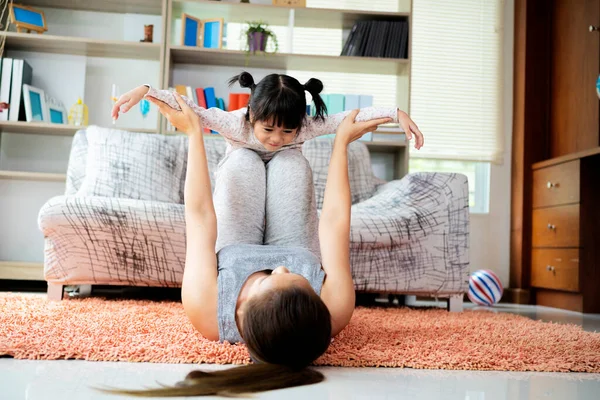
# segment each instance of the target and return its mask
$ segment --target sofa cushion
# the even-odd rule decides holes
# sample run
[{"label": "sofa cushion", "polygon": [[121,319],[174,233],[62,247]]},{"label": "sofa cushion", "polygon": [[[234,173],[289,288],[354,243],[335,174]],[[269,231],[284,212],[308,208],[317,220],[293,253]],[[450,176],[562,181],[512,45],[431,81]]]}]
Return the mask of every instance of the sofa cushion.
[{"label": "sofa cushion", "polygon": [[[372,197],[376,189],[377,182],[373,175],[369,151],[365,144],[357,141],[350,144],[348,151],[349,181],[351,192],[351,198],[352,204],[360,203]],[[322,208],[327,178],[329,164],[333,148],[333,138],[318,138],[307,142],[303,146],[303,153],[312,168],[317,207],[318,209]]]},{"label": "sofa cushion", "polygon": [[77,193],[80,196],[97,196],[159,201],[173,203],[181,203],[180,187],[185,171],[185,137],[129,132],[92,126],[87,128],[87,137],[88,147],[85,177]]}]

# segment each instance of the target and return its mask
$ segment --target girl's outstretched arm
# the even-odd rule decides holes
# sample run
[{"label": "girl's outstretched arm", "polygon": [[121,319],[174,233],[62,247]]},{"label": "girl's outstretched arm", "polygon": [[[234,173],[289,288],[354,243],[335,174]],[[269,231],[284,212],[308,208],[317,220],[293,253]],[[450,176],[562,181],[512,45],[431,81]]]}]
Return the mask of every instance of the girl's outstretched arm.
[{"label": "girl's outstretched arm", "polygon": [[[206,109],[198,106],[190,99],[184,96],[181,96],[186,105],[199,117],[203,126],[216,131],[227,138],[236,141],[244,141],[248,132],[245,131],[245,117],[246,109],[242,109],[230,112],[215,108]],[[112,112],[113,121],[119,118],[119,112],[125,113],[129,110],[145,97],[158,100],[177,111],[181,111],[181,108],[177,101],[173,92],[166,90],[158,90],[147,85],[142,85],[126,93],[119,98],[113,107]]]},{"label": "girl's outstretched arm", "polygon": [[[407,140],[412,140],[413,136],[415,137],[415,148],[420,149],[423,144],[423,136],[417,126],[407,114],[397,108],[366,107],[360,110],[356,118],[356,122],[363,122],[383,118],[391,118],[390,122],[399,123],[406,134]],[[300,133],[299,140],[304,141],[320,136],[334,133],[338,128],[346,116],[347,116],[353,111],[345,111],[343,112],[327,116],[322,120],[309,118],[306,125],[302,129]]]}]

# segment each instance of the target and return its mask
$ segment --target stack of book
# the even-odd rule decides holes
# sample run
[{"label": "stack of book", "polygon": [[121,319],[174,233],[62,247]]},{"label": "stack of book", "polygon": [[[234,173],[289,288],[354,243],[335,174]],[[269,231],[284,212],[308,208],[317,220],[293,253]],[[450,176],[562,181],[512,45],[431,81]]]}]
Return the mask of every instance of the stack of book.
[{"label": "stack of book", "polygon": [[[0,121],[14,121],[25,120],[23,101],[23,84],[31,85],[33,73],[32,68],[25,60],[8,58],[2,58],[0,65],[1,70],[0,79],[0,102],[9,104],[9,109],[0,111]],[[44,104],[41,100],[39,104]]]},{"label": "stack of book", "polygon": [[[229,96],[229,106],[227,107],[223,98],[216,97],[215,90],[213,87],[203,88],[192,88],[191,86],[179,85],[175,85],[175,87],[169,89],[189,98],[196,104],[201,107],[206,109],[211,108],[218,108],[225,111],[233,111],[247,107],[250,95],[247,93],[231,93]],[[211,133],[216,134],[218,133],[205,127],[205,133]],[[167,129],[173,130],[170,125]]]},{"label": "stack of book", "polygon": [[[346,111],[371,107],[373,103],[373,96],[369,95],[356,95],[334,94],[322,94],[321,96],[327,107],[328,115],[332,115]],[[367,133],[360,138],[361,141],[385,141],[404,140],[404,134],[396,127],[385,126],[378,129],[376,133]],[[314,104],[312,104],[309,111],[309,115],[314,116],[315,112]],[[330,135],[326,135],[323,137],[332,137],[336,135],[333,131]]]},{"label": "stack of book", "polygon": [[408,38],[409,36],[407,19],[397,21],[358,21],[352,28],[342,51],[341,56],[347,56],[371,57],[405,59],[408,58]]}]

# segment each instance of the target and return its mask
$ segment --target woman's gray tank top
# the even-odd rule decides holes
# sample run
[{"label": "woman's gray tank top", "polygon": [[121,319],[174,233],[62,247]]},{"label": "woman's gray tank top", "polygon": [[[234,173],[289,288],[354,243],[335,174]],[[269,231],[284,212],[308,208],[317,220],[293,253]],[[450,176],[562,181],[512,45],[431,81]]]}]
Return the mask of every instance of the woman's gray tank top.
[{"label": "woman's gray tank top", "polygon": [[261,245],[236,244],[227,246],[220,250],[217,256],[218,260],[218,320],[220,341],[226,341],[234,343],[243,341],[236,323],[236,305],[242,286],[252,274],[261,271],[274,269],[280,266],[284,266],[293,273],[301,275],[307,279],[314,290],[319,296],[325,275],[318,257],[305,248]]}]

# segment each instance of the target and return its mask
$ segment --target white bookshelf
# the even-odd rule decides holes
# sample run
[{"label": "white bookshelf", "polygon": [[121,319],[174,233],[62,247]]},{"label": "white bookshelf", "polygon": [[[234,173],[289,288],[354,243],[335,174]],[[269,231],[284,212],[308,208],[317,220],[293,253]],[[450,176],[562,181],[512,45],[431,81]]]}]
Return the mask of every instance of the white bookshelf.
[{"label": "white bookshelf", "polygon": [[44,34],[40,35],[23,33],[9,32],[0,32],[0,37],[6,37],[6,41],[5,46],[6,50],[12,50],[58,54],[67,54],[94,57],[124,58],[159,61],[161,53],[161,45],[157,43],[138,43],[130,41],[116,40],[103,40],[90,38],[59,36]]},{"label": "white bookshelf", "polygon": [[257,53],[253,54],[243,51],[216,49],[208,49],[197,47],[181,46],[175,45],[169,47],[172,62],[176,64],[188,64],[211,65],[245,68],[260,68],[280,70],[296,70],[355,73],[386,74],[402,74],[408,66],[410,60],[368,57],[352,57],[346,56],[279,53]]},{"label": "white bookshelf", "polygon": [[[315,76],[335,72],[360,75],[372,74],[398,77],[398,105],[408,110],[411,40],[409,35],[409,59],[390,59],[367,57],[342,57],[338,54],[314,54],[296,49],[284,51],[305,28],[344,29],[343,43],[349,30],[357,21],[367,19],[408,20],[410,25],[410,0],[398,0],[398,9],[382,11],[323,8],[300,8],[205,0],[23,0],[23,4],[45,10],[49,31],[41,35],[10,32],[0,32],[6,39],[4,56],[25,59],[33,66],[34,86],[40,87],[61,100],[67,110],[75,101],[75,96],[81,96],[90,109],[90,123],[112,127],[109,117],[111,84],[118,84],[121,94],[142,82],[165,88],[179,83],[196,87],[215,86],[219,91],[218,96],[227,99],[226,79],[245,68],[258,77],[274,72],[299,71],[315,71]],[[50,197],[64,193],[68,141],[81,127],[59,124],[0,121],[0,139],[8,135],[0,145],[0,220],[5,221],[0,233],[0,279],[43,279],[43,239],[35,221],[40,207]],[[175,21],[183,11],[200,18],[224,18],[225,23],[243,23],[250,20],[263,20],[272,26],[285,29],[280,39],[283,49],[275,54],[252,54],[236,49],[207,49],[181,46],[178,42],[179,33],[174,31]],[[365,142],[373,158],[380,158],[390,165],[395,178],[407,172],[408,152],[406,141],[389,141]],[[120,118],[116,128],[148,133],[164,132],[164,121],[160,121],[153,106],[152,113],[145,121],[138,115],[125,115]],[[155,43],[140,43],[145,23],[155,24]],[[52,139],[61,145],[48,145]],[[137,25],[131,29],[132,20]]]},{"label": "white bookshelf", "polygon": [[162,11],[163,0],[26,0],[21,2],[28,5],[36,7],[49,7],[76,10],[91,11],[113,13],[133,13],[155,15],[160,15]]},{"label": "white bookshelf", "polygon": [[[65,124],[57,124],[38,122],[12,121],[0,121],[0,132],[4,131],[13,133],[42,135],[63,136],[73,136],[78,130],[85,129],[85,127]],[[132,131],[151,134],[158,133],[158,129],[130,128],[125,128],[119,127],[120,130]]]}]

